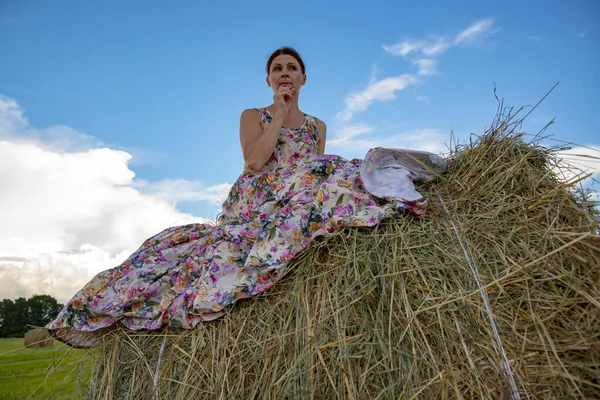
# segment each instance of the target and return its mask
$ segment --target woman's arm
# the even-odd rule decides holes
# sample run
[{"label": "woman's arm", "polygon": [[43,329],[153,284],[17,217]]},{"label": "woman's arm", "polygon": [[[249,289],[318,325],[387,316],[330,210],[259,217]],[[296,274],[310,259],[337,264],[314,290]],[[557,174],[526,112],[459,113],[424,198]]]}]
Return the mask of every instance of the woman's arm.
[{"label": "woman's arm", "polygon": [[244,159],[247,167],[254,172],[260,172],[272,154],[276,146],[285,117],[289,112],[294,97],[292,92],[289,87],[284,87],[279,88],[273,97],[275,110],[273,113],[273,117],[268,127],[263,130],[260,125],[260,117],[255,110],[248,109],[243,112],[240,119],[240,140]]},{"label": "woman's arm", "polygon": [[260,117],[257,110],[247,109],[241,114],[240,123],[240,140],[244,159],[247,166],[252,172],[259,172],[268,160],[273,152],[277,143],[284,118],[281,112],[276,112],[268,126],[263,130],[260,125]]},{"label": "woman's arm", "polygon": [[318,143],[318,155],[323,155],[325,151],[326,139],[326,125],[323,121],[319,120],[318,121],[319,138]]}]

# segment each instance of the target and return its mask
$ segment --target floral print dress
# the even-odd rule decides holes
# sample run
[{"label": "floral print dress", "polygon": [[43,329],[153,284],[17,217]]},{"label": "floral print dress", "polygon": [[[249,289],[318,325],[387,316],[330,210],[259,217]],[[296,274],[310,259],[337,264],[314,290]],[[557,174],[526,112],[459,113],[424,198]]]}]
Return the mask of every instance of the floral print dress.
[{"label": "floral print dress", "polygon": [[[315,237],[349,226],[372,226],[385,218],[397,216],[405,209],[422,214],[417,202],[406,202],[420,197],[412,185],[412,178],[426,176],[418,167],[402,165],[390,169],[389,154],[401,161],[404,153],[386,149],[373,149],[365,160],[349,160],[333,155],[317,155],[319,135],[317,119],[306,114],[303,124],[299,129],[282,128],[275,150],[261,172],[255,173],[246,168],[232,187],[216,224],[191,224],[169,228],[148,239],[121,265],[99,273],[70,300],[55,319],[46,326],[60,339],[78,347],[88,347],[99,334],[89,334],[118,322],[133,330],[155,330],[167,325],[175,327],[192,328],[201,321],[211,320],[225,315],[227,307],[237,301],[265,291],[284,275],[289,261],[308,246]],[[395,186],[414,194],[412,199],[377,197],[366,190],[361,177],[361,168],[368,177],[378,176],[378,160],[389,160],[381,163],[380,177],[395,171],[403,171]],[[272,119],[267,109],[258,109],[262,129],[266,128]],[[382,187],[380,182],[374,178],[372,186]]]}]

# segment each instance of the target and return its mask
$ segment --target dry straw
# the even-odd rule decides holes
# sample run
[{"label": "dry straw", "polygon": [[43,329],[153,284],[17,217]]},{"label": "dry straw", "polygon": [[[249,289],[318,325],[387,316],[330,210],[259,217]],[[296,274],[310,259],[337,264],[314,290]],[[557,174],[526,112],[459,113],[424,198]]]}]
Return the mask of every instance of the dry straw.
[{"label": "dry straw", "polygon": [[194,331],[167,329],[157,332],[133,332],[119,327],[108,330],[101,347],[90,354],[95,358],[88,386],[89,399],[332,399],[553,398],[600,398],[600,224],[596,210],[576,184],[582,175],[565,184],[557,175],[565,171],[554,151],[539,145],[541,135],[528,140],[519,131],[522,120],[509,112],[500,114],[485,134],[451,150],[452,168],[444,175],[418,189],[429,198],[428,214],[420,217],[405,216],[369,229],[348,229],[317,241],[292,264],[285,278],[262,296],[237,303],[224,319],[199,325]]}]

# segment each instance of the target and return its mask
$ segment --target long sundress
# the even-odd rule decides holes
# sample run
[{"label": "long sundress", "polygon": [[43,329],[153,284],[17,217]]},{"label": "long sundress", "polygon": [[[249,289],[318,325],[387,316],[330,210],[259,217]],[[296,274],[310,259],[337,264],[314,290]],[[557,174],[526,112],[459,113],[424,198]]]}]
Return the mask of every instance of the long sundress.
[{"label": "long sundress", "polygon": [[[273,154],[260,172],[256,173],[245,168],[231,189],[216,224],[191,224],[168,228],[148,239],[121,265],[99,273],[68,302],[55,319],[46,326],[56,337],[76,347],[90,347],[99,330],[118,322],[133,330],[155,330],[165,326],[192,328],[200,322],[222,317],[231,303],[264,292],[285,274],[288,263],[316,237],[350,226],[373,226],[385,218],[396,217],[407,210],[418,214],[424,212],[417,201],[421,196],[414,189],[412,179],[427,176],[417,163],[409,164],[415,159],[400,151],[385,149],[372,149],[364,160],[348,160],[335,155],[318,155],[318,120],[306,114],[303,124],[299,129],[282,128]],[[258,109],[263,130],[273,119],[267,109]],[[443,169],[443,162],[428,153],[420,153],[434,168]],[[372,189],[368,192],[362,179],[367,177]]]}]

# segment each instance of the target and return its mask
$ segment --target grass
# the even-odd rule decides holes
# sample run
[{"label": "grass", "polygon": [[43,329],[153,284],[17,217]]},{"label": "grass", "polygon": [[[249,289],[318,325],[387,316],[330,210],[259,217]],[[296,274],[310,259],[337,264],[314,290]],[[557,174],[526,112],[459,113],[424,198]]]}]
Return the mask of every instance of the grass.
[{"label": "grass", "polygon": [[73,349],[57,341],[54,342],[54,346],[50,348],[33,349],[24,347],[24,342],[22,338],[0,339],[0,400],[17,399],[79,399],[83,397],[85,388],[80,382],[85,382],[89,371],[88,367],[90,359],[85,357],[86,351]]}]

